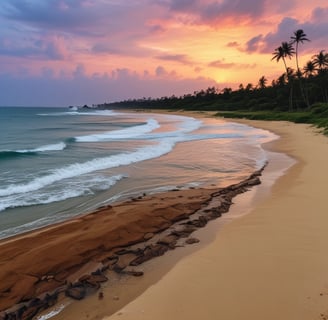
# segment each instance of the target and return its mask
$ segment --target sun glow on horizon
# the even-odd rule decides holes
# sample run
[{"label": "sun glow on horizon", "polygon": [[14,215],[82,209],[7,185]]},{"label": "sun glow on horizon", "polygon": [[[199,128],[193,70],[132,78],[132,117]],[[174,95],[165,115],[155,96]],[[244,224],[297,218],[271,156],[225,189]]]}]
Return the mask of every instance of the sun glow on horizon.
[{"label": "sun glow on horizon", "polygon": [[[324,0],[316,0],[295,4],[282,1],[254,0],[246,5],[242,0],[232,1],[194,0],[187,5],[177,0],[158,1],[146,0],[135,3],[122,4],[118,1],[88,2],[88,7],[78,0],[75,7],[68,4],[63,8],[56,6],[53,2],[31,3],[29,10],[25,11],[23,3],[15,2],[6,7],[0,4],[0,19],[5,27],[0,34],[0,54],[2,58],[0,81],[6,95],[11,91],[11,96],[5,102],[16,99],[15,84],[27,82],[31,87],[25,96],[38,96],[40,84],[44,86],[48,85],[54,93],[49,99],[60,96],[61,88],[60,80],[77,88],[83,84],[82,92],[94,97],[97,92],[101,99],[118,99],[138,95],[167,94],[168,90],[173,90],[172,94],[192,92],[196,86],[200,91],[205,86],[215,85],[221,88],[227,86],[237,88],[241,83],[245,85],[249,83],[256,85],[260,77],[265,76],[270,82],[284,72],[283,64],[271,60],[273,51],[283,41],[288,41],[295,30],[302,28],[312,41],[301,45],[299,58],[301,67],[315,54],[328,47],[328,41],[326,36],[328,7]],[[295,70],[295,60],[287,62]],[[126,82],[129,86],[129,90],[123,87]],[[45,12],[48,18],[44,19]],[[101,92],[97,88],[103,88]]]}]

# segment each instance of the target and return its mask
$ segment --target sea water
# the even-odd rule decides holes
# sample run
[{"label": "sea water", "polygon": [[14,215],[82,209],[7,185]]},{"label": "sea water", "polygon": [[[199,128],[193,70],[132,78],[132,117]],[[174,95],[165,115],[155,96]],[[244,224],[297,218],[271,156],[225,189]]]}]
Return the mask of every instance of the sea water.
[{"label": "sea water", "polygon": [[105,204],[146,193],[160,192],[174,188],[185,188],[214,185],[220,187],[245,179],[249,174],[263,166],[267,159],[261,144],[277,137],[273,134],[267,131],[219,119],[207,118],[196,118],[171,114],[164,114],[86,109],[75,111],[62,108],[36,108],[0,107],[0,239],[68,219],[74,216],[85,213]]}]

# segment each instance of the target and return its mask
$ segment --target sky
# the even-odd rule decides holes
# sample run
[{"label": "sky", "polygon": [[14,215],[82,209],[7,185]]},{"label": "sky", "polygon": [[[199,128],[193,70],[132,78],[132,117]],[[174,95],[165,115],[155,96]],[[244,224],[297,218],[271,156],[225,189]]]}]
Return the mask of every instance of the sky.
[{"label": "sky", "polygon": [[[269,82],[279,77],[285,70],[282,62],[271,61],[273,51],[284,41],[289,41],[294,31],[301,28],[311,41],[301,44],[299,50],[301,67],[321,50],[328,50],[328,0],[128,0],[0,0],[0,106],[60,106],[92,104],[117,101],[131,98],[156,97],[187,94],[214,86],[220,90],[226,87],[238,88],[239,84],[257,84],[260,77],[265,76]],[[294,59],[287,62],[290,67],[296,68]]]}]

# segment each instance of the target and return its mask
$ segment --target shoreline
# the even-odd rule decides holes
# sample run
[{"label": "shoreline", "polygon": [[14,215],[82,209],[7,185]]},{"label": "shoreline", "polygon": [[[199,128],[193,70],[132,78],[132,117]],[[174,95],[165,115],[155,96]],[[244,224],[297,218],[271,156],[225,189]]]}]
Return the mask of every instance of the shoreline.
[{"label": "shoreline", "polygon": [[202,318],[234,320],[249,319],[259,320],[265,318],[270,320],[281,319],[301,320],[316,319],[328,319],[328,257],[326,250],[328,243],[328,234],[325,229],[328,222],[325,186],[328,181],[326,174],[328,165],[325,160],[328,155],[328,139],[309,125],[296,124],[285,122],[256,121],[232,119],[230,120],[268,130],[279,135],[281,139],[265,144],[264,149],[283,152],[298,161],[272,185],[269,196],[256,203],[247,215],[234,220],[216,233],[215,238],[211,243],[181,260],[157,282],[134,300],[113,315],[103,319],[110,320],[120,319],[125,320],[176,319],[189,320]]},{"label": "shoreline", "polygon": [[[218,234],[215,226],[212,227],[211,235],[214,239],[208,241],[204,244],[201,238],[201,243],[194,246],[185,247],[181,250],[168,251],[168,255],[173,254],[175,256],[175,262],[171,264],[163,261],[171,259],[168,257],[160,258],[164,265],[169,265],[168,269],[164,271],[158,277],[158,272],[155,276],[151,275],[152,278],[148,284],[141,290],[137,291],[126,299],[115,299],[120,297],[120,294],[111,293],[110,288],[106,291],[105,297],[103,300],[103,307],[107,302],[116,304],[115,309],[120,310],[113,314],[109,319],[115,319],[119,317],[122,319],[149,319],[153,318],[160,319],[174,318],[188,319],[188,320],[202,316],[199,314],[194,316],[193,308],[192,307],[189,314],[187,306],[185,311],[180,309],[181,313],[168,315],[160,305],[163,303],[163,295],[157,291],[163,291],[163,282],[165,287],[169,282],[169,291],[166,286],[164,290],[169,292],[173,288],[175,293],[181,285],[188,287],[186,280],[190,267],[186,271],[186,266],[181,267],[185,262],[190,260],[194,264],[195,260],[199,260],[199,266],[202,267],[202,257],[200,260],[198,254],[202,256],[204,251],[207,251],[208,247],[222,248],[222,244],[217,244],[217,238],[223,239],[228,248],[230,244],[227,240],[226,235],[231,228],[230,224],[235,225],[240,223],[237,221],[233,221],[222,228]],[[267,193],[266,195],[260,195],[258,199],[251,204],[247,210],[254,214],[257,210],[263,206],[263,202],[271,201],[272,196],[277,197],[277,193],[279,193],[278,197],[281,196],[281,181],[283,181],[284,188],[293,188],[292,180],[299,175],[306,163],[302,155],[295,153],[294,146],[290,144],[289,145],[284,142],[290,138],[290,132],[286,132],[285,127],[303,127],[301,131],[304,129],[306,134],[313,135],[314,130],[306,125],[299,125],[291,124],[286,122],[274,123],[259,121],[253,121],[233,119],[224,119],[228,121],[243,123],[254,127],[258,127],[262,129],[266,129],[279,135],[281,139],[270,142],[263,145],[266,150],[278,151],[288,155],[297,160],[297,164],[290,168],[286,174],[279,174],[274,177],[266,174],[267,170],[264,171],[262,182],[264,184],[268,184]],[[99,300],[97,295],[93,295],[82,302],[81,309],[86,310],[95,307],[99,307]],[[80,318],[81,314],[76,312],[79,307],[75,307],[67,313],[63,312],[53,318],[55,319],[75,319]],[[173,295],[170,294],[170,298],[167,303],[165,302],[166,307],[170,306],[174,310],[180,306],[176,305],[184,301],[184,297],[180,302],[180,294]],[[222,313],[218,313],[208,314],[208,319],[213,319],[219,316],[228,319],[243,319],[234,313],[234,317],[224,311],[221,310]],[[205,305],[209,304],[209,308],[214,312],[217,310],[212,310],[213,306],[211,304],[215,298],[210,298],[205,291],[206,301],[198,296],[199,301],[194,301]],[[200,112],[193,113],[187,112],[181,112],[182,115],[197,117],[212,117],[212,114]],[[99,316],[99,313],[90,311],[89,313],[85,312],[84,317],[92,319],[101,319],[105,316]],[[237,196],[238,198],[236,203],[229,212],[234,211],[234,207],[240,206],[240,202],[239,198],[250,193],[253,193],[253,188],[252,191],[247,192]],[[214,296],[219,294],[220,298],[223,293],[217,291],[221,289],[219,286],[212,292]],[[192,291],[185,294],[192,302],[194,298],[191,295],[196,293]],[[202,274],[202,277],[206,277],[204,282],[207,282],[213,275]],[[80,217],[64,223],[65,224],[74,224],[74,220],[79,220],[84,217]],[[131,280],[133,286],[140,286],[137,282],[141,279]],[[224,264],[234,269],[234,265],[230,265],[231,261],[224,261]],[[174,283],[170,282],[172,275],[177,272],[180,276],[174,276]],[[229,252],[225,252],[224,258],[234,256]],[[238,217],[238,220],[247,221],[249,217]],[[262,184],[260,187],[252,187],[259,190],[255,192],[261,193]],[[195,192],[195,190],[191,189],[189,190],[184,190],[185,193]],[[217,267],[220,267],[221,261],[219,262],[214,258]],[[0,242],[1,243],[5,241],[15,241],[15,239],[5,239]],[[31,232],[31,235],[43,231],[37,230]],[[210,224],[214,224],[224,218],[220,218]],[[199,291],[203,290],[203,288],[198,281],[199,286]],[[234,302],[234,299],[228,301],[228,305]],[[203,229],[199,229],[203,233],[208,233]],[[96,266],[94,265],[90,265],[90,270]],[[145,268],[147,277],[149,269]],[[157,263],[155,267],[159,267],[161,263]],[[324,141],[327,138],[319,136]],[[158,293],[161,297],[161,300],[158,300]],[[112,295],[108,298],[108,291]],[[251,316],[256,318],[257,315],[252,314]],[[208,256],[207,259],[212,259],[212,256]],[[245,208],[239,208],[242,212]],[[182,253],[183,249],[188,253]],[[97,305],[93,302],[97,299]],[[231,240],[231,235],[229,235],[229,240]],[[269,185],[273,183],[275,184],[273,186]],[[120,281],[118,278],[114,281]],[[164,300],[168,298],[165,295]],[[274,182],[277,177],[278,181]],[[263,309],[264,314],[268,317]],[[176,191],[172,191],[177,195]],[[47,310],[45,310],[45,314],[47,314]],[[138,202],[138,199],[133,201]],[[213,250],[210,254],[213,255]],[[110,313],[105,312],[105,315]],[[162,317],[160,312],[163,312]],[[54,225],[49,228],[52,229]],[[150,269],[152,264],[150,263]],[[173,301],[175,298],[177,301]],[[180,270],[182,267],[183,271]],[[228,219],[230,219],[227,214]],[[152,260],[156,261],[157,259]]]},{"label": "shoreline", "polygon": [[[144,262],[161,255],[177,246],[195,243],[199,240],[188,237],[192,232],[205,226],[208,221],[215,219],[229,210],[233,198],[238,194],[246,192],[251,187],[260,183],[259,177],[264,167],[241,182],[228,187],[207,189],[202,188],[183,190],[176,189],[163,193],[143,196],[100,208],[96,211],[60,224],[0,241],[1,252],[0,263],[0,274],[2,281],[0,285],[0,297],[1,319],[5,319],[9,313],[23,319],[30,319],[45,308],[56,304],[59,297],[64,295],[80,300],[90,293],[98,290],[103,282],[107,282],[108,270],[124,275],[141,276],[143,272],[133,269]],[[183,244],[182,238],[189,238]],[[167,234],[160,234],[163,230]]]}]

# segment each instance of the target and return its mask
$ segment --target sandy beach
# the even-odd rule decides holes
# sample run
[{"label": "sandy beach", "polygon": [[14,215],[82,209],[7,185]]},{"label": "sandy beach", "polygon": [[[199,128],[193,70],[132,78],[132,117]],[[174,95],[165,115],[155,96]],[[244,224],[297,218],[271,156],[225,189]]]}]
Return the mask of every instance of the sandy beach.
[{"label": "sandy beach", "polygon": [[[145,271],[144,277],[115,278],[102,285],[101,296],[94,294],[83,300],[70,305],[52,319],[220,319],[325,319],[328,312],[328,258],[326,252],[328,237],[326,229],[328,222],[325,186],[328,179],[326,173],[328,151],[326,138],[310,126],[280,122],[264,122],[240,120],[240,122],[266,129],[277,134],[282,138],[266,145],[265,149],[285,153],[297,161],[283,176],[281,171],[287,165],[279,163],[273,152],[268,166],[261,177],[262,185],[253,187],[252,183],[241,186],[239,195],[234,198],[229,213],[190,234],[202,242],[174,250],[165,249],[165,255],[128,270],[139,273]],[[221,205],[222,213],[226,209],[223,195],[212,196],[216,191],[212,189],[202,189],[176,190],[154,196],[143,196],[118,205],[106,207],[94,213],[66,223],[1,242],[2,258],[0,262],[1,286],[1,305],[2,311],[18,301],[32,299],[36,292],[50,292],[61,284],[78,281],[87,273],[104,268],[114,273],[137,257],[123,251],[124,260],[117,253],[117,248],[126,247],[127,243],[132,245],[150,238],[152,234],[168,228],[171,224],[200,209],[206,212],[211,198]],[[98,275],[86,281],[97,286]],[[63,298],[54,307],[55,309],[68,302]],[[151,246],[158,244],[161,239],[155,238]],[[117,214],[125,218],[117,223]],[[38,258],[43,264],[33,264]],[[174,241],[186,241],[177,237]],[[126,213],[135,211],[133,216]]]},{"label": "sandy beach", "polygon": [[266,147],[286,153],[298,161],[286,174],[276,181],[268,197],[256,205],[249,214],[234,220],[218,232],[213,242],[182,260],[158,282],[107,320],[118,319],[223,319],[228,320],[255,319],[326,319],[328,311],[328,234],[327,230],[328,220],[328,207],[326,199],[328,142],[327,138],[318,133],[316,129],[306,125],[282,122],[241,121],[247,124],[267,129],[278,134],[282,138]]}]

